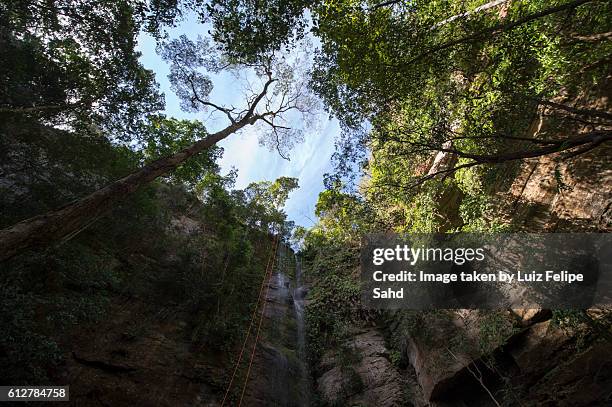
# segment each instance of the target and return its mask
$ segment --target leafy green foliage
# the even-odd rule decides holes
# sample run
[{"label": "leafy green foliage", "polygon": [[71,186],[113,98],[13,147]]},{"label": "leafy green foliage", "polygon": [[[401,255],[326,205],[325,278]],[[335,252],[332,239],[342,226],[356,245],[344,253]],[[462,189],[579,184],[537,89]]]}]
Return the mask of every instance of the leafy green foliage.
[{"label": "leafy green foliage", "polygon": [[486,355],[494,351],[498,346],[506,341],[509,337],[517,332],[520,328],[517,326],[509,319],[506,311],[497,310],[486,312],[481,312],[482,316],[479,321],[478,333],[479,335],[478,340],[479,351]]},{"label": "leafy green foliage", "polygon": [[[345,199],[332,216],[324,216],[321,225],[330,233],[330,219],[343,224],[337,229],[351,229],[363,219],[374,229],[419,232],[461,230],[471,231],[500,230],[505,227],[497,222],[491,214],[496,202],[493,196],[501,188],[500,173],[507,180],[513,176],[505,161],[524,158],[525,154],[554,139],[580,133],[578,122],[589,118],[568,115],[560,109],[546,111],[546,125],[533,136],[528,132],[537,112],[543,113],[541,103],[556,97],[572,98],[581,91],[601,86],[607,74],[600,69],[610,57],[609,43],[599,34],[609,32],[610,24],[595,15],[609,8],[609,2],[539,2],[514,1],[491,7],[484,1],[457,2],[449,1],[383,2],[382,1],[324,1],[313,6],[314,32],[321,40],[310,85],[323,99],[330,112],[342,121],[346,133],[337,155],[335,179],[350,179],[360,167],[365,175],[355,197]],[[355,216],[350,199],[356,199],[373,215],[365,217],[358,210]],[[335,186],[329,186],[319,204],[326,205],[337,194]],[[369,130],[364,132],[363,123],[369,123]],[[346,165],[359,160],[361,165]],[[357,229],[369,230],[364,224]],[[571,27],[579,27],[580,35]]]},{"label": "leafy green foliage", "polygon": [[206,14],[200,13],[206,18],[210,18],[214,28],[213,37],[224,53],[232,59],[247,62],[253,62],[265,55],[291,45],[295,37],[302,37],[306,23],[303,16],[305,8],[311,5],[312,1],[300,0],[266,0],[262,1],[250,0],[212,0],[206,6]]},{"label": "leafy green foliage", "polygon": [[[146,133],[146,143],[143,151],[146,161],[152,161],[156,159],[172,155],[206,137],[208,133],[201,122],[174,119],[159,116],[151,118]],[[218,172],[219,168],[215,161],[222,155],[222,148],[215,146],[190,159],[175,170],[168,177],[170,181],[187,185],[192,189],[209,174]]]},{"label": "leafy green foliage", "polygon": [[139,54],[135,51],[136,37],[146,20],[152,21],[154,9],[161,11],[161,5],[149,7],[143,2],[97,0],[93,2],[60,1],[56,2],[11,1],[0,4],[0,51],[3,60],[16,62],[2,65],[0,106],[3,116],[19,114],[39,120],[72,126],[84,132],[104,130],[108,137],[126,142],[138,137],[147,114],[158,111],[164,106],[151,72],[143,68],[138,60]]},{"label": "leafy green foliage", "polygon": [[[272,244],[271,225],[283,236],[290,228],[282,208],[290,192],[297,187],[297,180],[288,178],[253,185],[245,191],[233,190],[236,173],[221,175],[216,161],[221,155],[221,149],[212,149],[186,162],[170,179],[149,185],[72,238],[44,252],[26,252],[2,264],[0,276],[0,320],[4,329],[0,333],[0,364],[11,367],[4,379],[12,382],[43,383],[57,379],[57,369],[69,354],[71,338],[78,337],[94,324],[103,323],[117,311],[118,304],[129,302],[145,310],[138,326],[126,327],[127,334],[138,340],[153,325],[159,314],[168,310],[186,315],[185,341],[220,350],[230,350],[241,339],[256,301]],[[149,123],[146,149],[141,153],[112,144],[104,137],[85,138],[73,133],[40,126],[30,122],[8,122],[0,126],[2,163],[1,224],[7,225],[64,204],[134,170],[143,159],[151,160],[174,152],[205,136],[206,132],[201,123],[157,117]]]},{"label": "leafy green foliage", "polygon": [[[573,97],[583,90],[601,86],[607,74],[600,69],[610,57],[609,41],[600,38],[611,26],[595,15],[609,8],[609,2],[508,2],[502,6],[480,9],[487,2],[425,2],[327,1],[313,7],[315,31],[322,44],[316,60],[310,85],[324,100],[328,109],[343,122],[349,135],[344,138],[337,165],[339,178],[362,166],[368,176],[361,191],[368,201],[379,207],[379,218],[396,228],[421,231],[455,229],[463,225],[470,230],[486,228],[492,225],[469,226],[487,209],[492,183],[486,182],[492,167],[509,160],[525,158],[525,152],[537,150],[538,143],[546,143],[562,134],[568,138],[579,133],[579,119],[556,109],[547,112],[547,126],[531,140],[528,131],[540,104],[555,97]],[[436,203],[446,200],[452,188],[458,188],[469,197],[458,214],[447,217],[448,210]],[[372,129],[365,135],[361,126],[368,121]],[[361,160],[361,166],[352,167],[344,163]],[[580,35],[571,27],[580,27]],[[609,130],[609,123],[600,128]],[[443,165],[434,165],[439,158]]]},{"label": "leafy green foliage", "polygon": [[360,283],[357,277],[357,246],[346,246],[343,242],[330,239],[322,236],[320,231],[311,231],[304,242],[304,249],[301,253],[305,277],[310,284],[310,288],[305,316],[308,351],[312,366],[316,366],[319,359],[326,350],[342,350],[354,324],[360,324],[364,319],[364,315],[360,309]]},{"label": "leafy green foliage", "polygon": [[235,194],[236,199],[242,201],[248,211],[245,218],[246,223],[252,228],[277,233],[283,236],[288,235],[292,228],[292,224],[285,223],[286,215],[282,208],[285,202],[288,198],[290,192],[298,188],[298,179],[289,177],[281,177],[273,182],[267,181],[262,181],[249,184],[243,191],[240,191]]},{"label": "leafy green foliage", "polygon": [[[479,35],[494,27],[536,14],[565,2],[512,2],[503,13],[497,8],[479,12],[474,11],[481,1],[465,2],[396,2],[394,7],[375,7],[376,1],[331,1],[314,8],[316,33],[323,43],[312,83],[327,102],[329,107],[349,124],[356,124],[355,119],[393,111],[391,103],[412,100],[411,109],[437,102],[434,98],[460,98],[469,103],[474,102],[476,96],[490,107],[498,104],[495,98],[508,97],[512,93],[525,95],[559,90],[558,84],[566,85],[589,78],[571,76],[570,72],[574,72],[606,54],[607,45],[603,42],[577,45],[576,41],[567,41],[567,36],[575,34],[566,28],[580,26],[582,32],[605,32],[608,26],[597,14],[609,6],[596,2],[565,12],[554,13],[505,30],[500,28],[491,35]],[[587,56],[581,52],[590,45],[597,56]],[[505,113],[520,111],[518,106],[505,105]],[[469,13],[461,18],[448,19],[463,13]],[[457,74],[465,76],[458,82]],[[468,85],[478,78],[473,87]],[[566,65],[572,59],[574,66]]]}]

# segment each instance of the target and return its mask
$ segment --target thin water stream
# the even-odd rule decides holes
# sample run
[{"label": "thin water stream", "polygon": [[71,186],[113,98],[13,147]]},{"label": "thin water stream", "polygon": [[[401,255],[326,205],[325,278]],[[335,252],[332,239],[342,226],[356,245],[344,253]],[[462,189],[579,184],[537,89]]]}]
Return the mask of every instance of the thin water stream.
[{"label": "thin water stream", "polygon": [[310,405],[310,398],[311,386],[308,368],[306,349],[306,337],[304,317],[305,298],[307,293],[307,289],[302,282],[302,274],[301,259],[295,255],[295,283],[293,293],[293,302],[294,306],[297,332],[297,355],[300,361],[300,367],[301,371],[299,383],[301,388],[299,393],[303,396],[300,405],[305,406]]},{"label": "thin water stream", "polygon": [[267,321],[259,343],[249,388],[246,400],[252,405],[274,405],[288,407],[306,407],[311,405],[312,400],[311,393],[312,389],[307,359],[306,338],[304,314],[307,289],[303,284],[301,261],[287,245],[281,244],[277,254],[277,260],[266,296],[265,316]]}]

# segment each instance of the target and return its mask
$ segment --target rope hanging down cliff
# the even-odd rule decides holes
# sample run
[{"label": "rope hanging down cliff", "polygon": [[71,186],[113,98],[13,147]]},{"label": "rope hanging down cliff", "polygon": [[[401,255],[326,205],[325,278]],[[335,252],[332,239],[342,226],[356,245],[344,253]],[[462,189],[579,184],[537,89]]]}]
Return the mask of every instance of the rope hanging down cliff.
[{"label": "rope hanging down cliff", "polygon": [[278,240],[277,245],[272,262],[267,280],[266,294],[263,298],[263,302],[259,321],[256,335],[252,350],[248,367],[241,395],[238,405],[240,407],[245,394],[248,382],[253,361],[259,339],[261,328],[265,313],[266,300],[268,297],[270,287],[270,283],[275,260],[278,248]]},{"label": "rope hanging down cliff", "polygon": [[[280,238],[277,234],[273,243],[260,288],[258,298],[252,314],[247,332],[237,361],[234,367],[231,379],[223,398],[221,406],[223,407],[226,403],[239,366],[248,342],[256,315],[261,303],[265,304],[265,299],[269,290],[270,281]],[[248,372],[239,404],[241,403],[244,395],[244,389],[248,380],[249,374]],[[259,333],[259,329],[261,325],[261,318],[260,321],[257,333],[257,338],[254,345],[256,346]],[[253,355],[252,353],[249,365],[249,372],[253,359]],[[266,295],[262,296],[267,281]],[[262,317],[264,310],[265,307],[262,307]]]}]

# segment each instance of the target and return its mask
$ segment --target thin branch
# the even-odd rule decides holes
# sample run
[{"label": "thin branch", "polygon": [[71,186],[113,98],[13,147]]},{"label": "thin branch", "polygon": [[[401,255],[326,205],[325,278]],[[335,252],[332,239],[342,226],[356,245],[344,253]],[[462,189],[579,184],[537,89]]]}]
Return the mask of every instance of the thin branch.
[{"label": "thin branch", "polygon": [[485,11],[491,8],[496,7],[509,2],[510,0],[495,0],[487,3],[481,6],[477,7],[473,10],[464,12],[460,14],[455,15],[437,23],[431,27],[432,30],[438,28],[442,26],[458,19],[471,16],[481,11]]},{"label": "thin branch", "polygon": [[[469,363],[466,368],[479,383],[488,394],[497,407],[501,407],[501,406],[487,386],[485,385],[482,373],[477,366],[476,361]],[[446,349],[456,361],[460,361],[458,357],[448,348]],[[472,363],[473,365],[478,373],[478,375],[469,367]]]},{"label": "thin branch", "polygon": [[[438,175],[449,174],[456,172],[461,169],[469,168],[474,166],[482,164],[482,163],[476,161],[467,163],[454,167],[432,173],[420,178],[414,183],[413,188],[429,180],[438,176]],[[413,187],[408,187],[411,188]]]},{"label": "thin branch", "polygon": [[466,152],[453,148],[449,148],[421,143],[414,142],[413,144],[423,147],[432,151],[445,152],[458,155],[463,158],[472,159],[480,163],[498,163],[536,157],[564,151],[588,144],[594,144],[599,145],[605,142],[612,140],[612,131],[593,131],[570,139],[566,139],[554,144],[537,149],[517,151],[505,154],[489,155],[474,154]]},{"label": "thin branch", "polygon": [[252,103],[250,103],[246,115],[240,120],[248,120],[254,123],[258,119],[262,117],[260,115],[254,116],[255,110],[258,104],[264,97],[267,93],[270,85],[277,80],[272,77],[272,73],[269,69],[266,73],[268,79],[264,85],[263,89],[260,94],[256,96]]},{"label": "thin branch", "polygon": [[592,42],[597,42],[605,40],[609,40],[612,36],[612,32],[605,32],[601,33],[598,33],[590,35],[584,35],[576,34],[570,35],[570,38],[576,40],[576,41],[594,43]]},{"label": "thin branch", "polygon": [[202,99],[199,95],[195,88],[195,85],[191,74],[187,74],[186,77],[192,89],[193,99],[197,100],[202,105],[211,107],[219,111],[224,113],[228,118],[232,124],[236,124],[236,119],[232,116],[233,108],[225,108],[217,105],[209,101]]},{"label": "thin branch", "polygon": [[263,117],[260,119],[270,126],[275,129],[277,129],[290,130],[291,128],[289,127],[275,124],[271,121],[266,118],[267,117]]},{"label": "thin branch", "polygon": [[396,4],[401,2],[403,0],[387,0],[375,5],[372,9],[376,9],[380,8],[385,7]]},{"label": "thin branch", "polygon": [[562,110],[573,114],[587,116],[596,117],[612,121],[612,114],[608,112],[600,110],[594,109],[585,109],[577,108],[554,102],[547,100],[535,99],[538,104],[550,107],[558,110]]},{"label": "thin branch", "polygon": [[276,149],[280,156],[284,159],[288,161],[290,161],[290,158],[284,155],[281,151],[281,145],[276,128],[273,128],[273,130],[275,137],[276,145]]},{"label": "thin branch", "polygon": [[[472,136],[460,136],[445,138],[445,141],[470,140],[500,139],[509,140],[524,141],[533,143],[537,144],[548,145],[558,145],[563,143],[563,141],[553,140],[542,140],[534,138],[527,137],[509,136],[502,134],[492,134],[494,135]],[[408,140],[403,140],[399,138],[393,137],[389,137],[385,136],[380,138],[381,141],[391,141],[399,143],[409,143],[411,144],[415,142]],[[406,134],[403,131],[402,134]]]},{"label": "thin branch", "polygon": [[527,150],[505,154],[495,155],[483,155],[473,154],[450,148],[445,148],[434,146],[428,146],[432,151],[446,152],[456,154],[463,158],[471,159],[474,161],[457,166],[438,171],[419,178],[410,184],[406,185],[397,184],[396,187],[404,189],[412,189],[440,175],[448,175],[456,172],[459,170],[485,164],[494,164],[537,157],[569,150],[580,147],[563,158],[566,159],[572,158],[590,151],[604,143],[612,140],[612,131],[595,131],[572,139],[564,140],[562,144],[549,146],[531,150]]},{"label": "thin branch", "polygon": [[569,154],[563,156],[563,159],[566,160],[573,158],[579,155],[583,154],[596,148],[601,145],[604,141],[600,140],[584,147],[578,149],[574,151]]}]

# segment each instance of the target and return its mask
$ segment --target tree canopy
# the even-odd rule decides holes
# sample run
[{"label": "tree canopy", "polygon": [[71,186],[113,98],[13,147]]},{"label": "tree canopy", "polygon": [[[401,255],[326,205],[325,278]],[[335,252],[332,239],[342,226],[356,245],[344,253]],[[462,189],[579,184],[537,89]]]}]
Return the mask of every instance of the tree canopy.
[{"label": "tree canopy", "polygon": [[[324,101],[328,110],[344,124],[345,134],[341,139],[336,157],[337,174],[331,180],[362,176],[355,170],[364,169],[360,190],[375,206],[393,208],[390,225],[398,222],[394,217],[407,218],[426,229],[435,225],[435,202],[454,187],[469,194],[486,187],[486,175],[497,165],[545,155],[561,154],[567,160],[597,148],[611,139],[612,117],[604,110],[588,107],[589,101],[576,99],[582,92],[601,93],[606,86],[610,53],[610,23],[603,16],[609,13],[610,2],[580,0],[576,1],[473,1],[467,2],[431,1],[323,1],[313,6],[314,32],[321,40],[311,79],[311,86]],[[534,124],[539,120],[547,124],[534,130]],[[415,210],[418,216],[407,215]]]},{"label": "tree canopy", "polygon": [[[262,143],[288,159],[290,149],[303,138],[304,126],[290,126],[297,113],[303,123],[312,124],[319,96],[331,114],[340,119],[345,132],[338,142],[335,174],[329,174],[326,194],[322,195],[321,214],[332,213],[330,203],[342,200],[347,207],[360,206],[369,217],[375,207],[402,208],[403,213],[376,222],[389,225],[421,207],[428,215],[415,217],[424,229],[435,223],[432,208],[437,200],[454,188],[469,194],[486,187],[486,173],[495,165],[558,153],[569,159],[597,148],[612,139],[610,113],[575,100],[580,92],[603,87],[609,56],[609,2],[592,0],[540,1],[374,1],[230,0],[110,1],[98,0],[91,2],[61,2],[11,1],[2,5],[2,50],[18,62],[13,66],[3,66],[0,114],[13,120],[37,119],[40,124],[69,129],[78,134],[106,138],[140,152],[142,166],[138,173],[117,181],[110,190],[129,191],[160,176],[196,189],[215,170],[216,142],[253,124]],[[139,63],[134,41],[141,30],[156,36],[159,54],[170,66],[169,80],[185,111],[220,116],[228,127],[211,135],[201,122],[179,121],[159,114],[163,104],[152,74]],[[228,107],[211,99],[215,74],[229,74],[246,85],[242,104]],[[166,29],[191,13],[210,26],[209,36],[169,38]],[[339,185],[360,168],[364,171],[354,202]],[[535,118],[546,117],[546,127],[530,133]],[[316,48],[313,68],[309,70],[310,49]],[[361,222],[341,221],[350,229]]]}]

